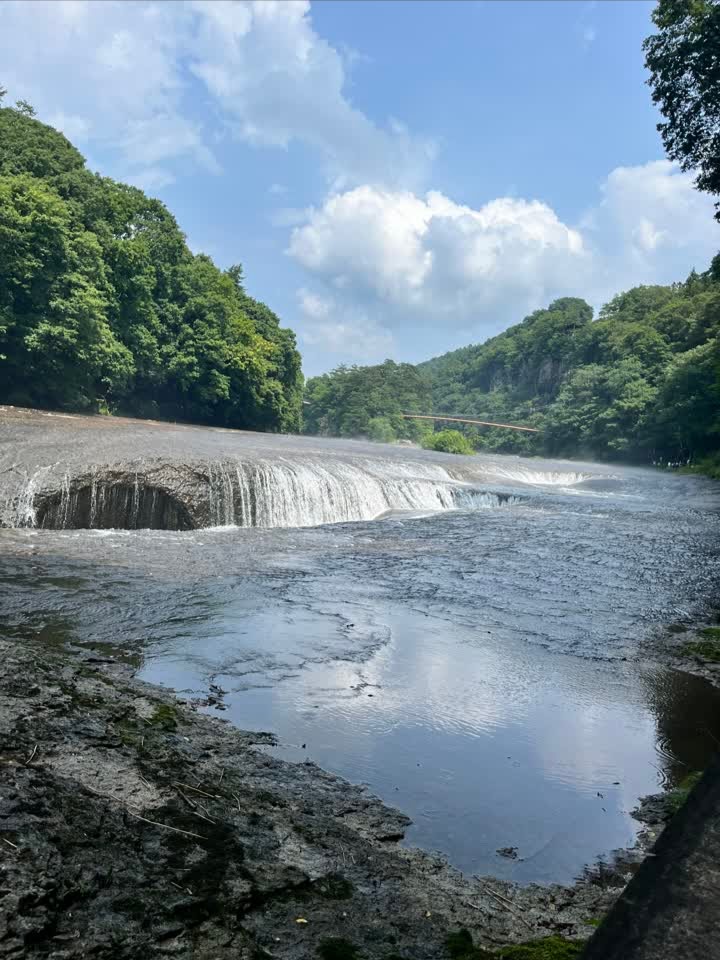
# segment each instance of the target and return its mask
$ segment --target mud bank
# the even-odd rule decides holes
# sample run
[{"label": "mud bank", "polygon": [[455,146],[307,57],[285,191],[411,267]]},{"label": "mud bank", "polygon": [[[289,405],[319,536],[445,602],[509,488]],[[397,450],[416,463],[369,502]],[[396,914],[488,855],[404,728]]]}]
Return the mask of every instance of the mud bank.
[{"label": "mud bank", "polygon": [[291,764],[266,755],[261,744],[273,741],[269,735],[245,733],[174,699],[171,694],[133,679],[125,667],[69,651],[52,651],[27,638],[0,643],[0,957],[217,958],[303,958],[329,955],[328,938],[343,938],[366,960],[442,958],[448,935],[464,927],[486,949],[555,934],[578,940],[586,938],[619,894],[627,876],[607,872],[572,887],[516,887],[498,880],[465,878],[439,858],[399,846],[408,818],[313,764]]}]

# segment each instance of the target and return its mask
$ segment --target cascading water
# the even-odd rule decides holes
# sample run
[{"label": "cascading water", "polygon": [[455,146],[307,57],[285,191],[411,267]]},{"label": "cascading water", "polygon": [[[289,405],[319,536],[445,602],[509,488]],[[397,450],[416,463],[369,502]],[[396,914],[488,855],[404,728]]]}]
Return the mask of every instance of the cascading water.
[{"label": "cascading water", "polygon": [[279,457],[275,460],[246,460],[217,459],[198,464],[172,464],[132,466],[93,467],[90,472],[74,478],[57,464],[36,472],[23,486],[9,512],[6,506],[4,525],[64,529],[80,528],[99,529],[186,529],[194,527],[302,527],[332,523],[371,520],[394,511],[430,512],[500,506],[513,498],[483,490],[456,478],[438,464],[360,458],[353,460]]},{"label": "cascading water", "polygon": [[268,527],[297,527],[373,519],[390,511],[438,511],[462,508],[499,506],[503,498],[459,483],[441,468],[425,471],[431,475],[417,476],[417,467],[403,477],[403,465],[392,463],[353,464],[339,461],[321,463],[281,460],[277,462],[239,463],[233,470],[225,464],[214,464],[209,471],[211,519],[214,525],[228,525]]}]

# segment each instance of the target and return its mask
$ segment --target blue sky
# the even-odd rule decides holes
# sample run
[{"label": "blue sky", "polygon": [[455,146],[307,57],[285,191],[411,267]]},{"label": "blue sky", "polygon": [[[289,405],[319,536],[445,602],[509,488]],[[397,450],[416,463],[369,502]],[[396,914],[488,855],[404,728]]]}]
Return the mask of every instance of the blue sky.
[{"label": "blue sky", "polygon": [[0,47],[1,79],[13,98],[25,97],[79,146],[94,170],[136,183],[168,203],[195,250],[210,253],[222,267],[241,260],[250,293],[265,301],[297,332],[307,374],[315,374],[343,362],[416,361],[493,334],[559,295],[582,295],[597,307],[615,292],[638,283],[668,282],[705,267],[719,245],[710,200],[692,189],[692,179],[665,160],[643,67],[642,40],[651,30],[652,4],[638,0],[494,2],[391,2],[359,0],[263,3],[190,0],[186,2],[11,2],[4,3]]}]

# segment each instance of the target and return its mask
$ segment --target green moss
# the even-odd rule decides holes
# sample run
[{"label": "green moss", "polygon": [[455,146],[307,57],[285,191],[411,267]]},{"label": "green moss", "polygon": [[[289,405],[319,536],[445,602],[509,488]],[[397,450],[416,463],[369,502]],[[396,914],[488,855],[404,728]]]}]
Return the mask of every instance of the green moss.
[{"label": "green moss", "polygon": [[484,958],[502,958],[502,960],[568,960],[580,956],[583,944],[553,936],[506,947],[492,952],[473,946],[472,937],[467,930],[463,929],[450,935],[446,942],[447,951],[452,960],[484,960]]},{"label": "green moss", "polygon": [[691,792],[702,776],[702,771],[695,771],[686,776],[677,787],[668,793],[668,803],[672,813],[676,813],[684,804],[687,800]]},{"label": "green moss", "polygon": [[150,718],[150,723],[155,726],[167,731],[176,730],[178,721],[178,709],[168,704],[158,704]]},{"label": "green moss", "polygon": [[321,960],[360,960],[360,955],[356,946],[348,940],[343,938],[329,938],[322,941],[317,949],[317,953]]},{"label": "green moss", "polygon": [[714,626],[716,627],[710,627],[704,628],[700,631],[700,635],[710,640],[714,640],[720,642],[720,627]]},{"label": "green moss", "polygon": [[583,921],[584,924],[590,926],[595,927],[599,927],[602,921],[598,918],[589,918]]},{"label": "green moss", "polygon": [[707,661],[714,662],[720,662],[720,640],[710,639],[686,643],[682,648],[682,653],[691,656],[695,656]]}]

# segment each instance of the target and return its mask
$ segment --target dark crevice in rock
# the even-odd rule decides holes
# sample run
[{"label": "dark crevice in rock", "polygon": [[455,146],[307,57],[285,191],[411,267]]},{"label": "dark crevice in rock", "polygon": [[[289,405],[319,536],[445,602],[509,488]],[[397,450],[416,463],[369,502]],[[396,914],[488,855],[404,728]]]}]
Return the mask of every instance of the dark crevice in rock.
[{"label": "dark crevice in rock", "polygon": [[195,526],[186,507],[174,496],[158,487],[109,481],[99,481],[55,493],[41,500],[36,509],[36,525],[43,528],[58,529],[146,529],[187,530]]}]

